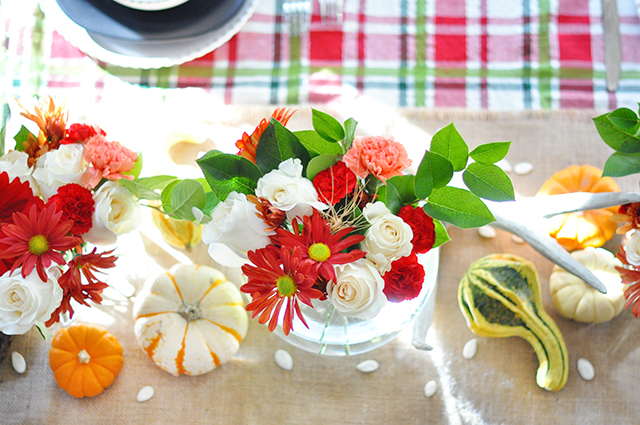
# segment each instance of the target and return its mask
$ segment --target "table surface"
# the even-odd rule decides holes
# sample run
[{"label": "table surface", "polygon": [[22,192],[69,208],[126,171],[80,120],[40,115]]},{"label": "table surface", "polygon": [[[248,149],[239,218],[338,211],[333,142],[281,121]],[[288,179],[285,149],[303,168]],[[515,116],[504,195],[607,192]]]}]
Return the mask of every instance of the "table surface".
[{"label": "table surface", "polygon": [[[413,349],[409,330],[375,351],[351,357],[329,357],[308,353],[292,347],[253,320],[237,355],[228,363],[201,377],[174,377],[156,367],[135,342],[131,312],[132,300],[107,290],[105,305],[93,308],[78,319],[103,324],[123,344],[125,361],[122,372],[104,393],[92,399],[73,399],[57,386],[47,362],[49,344],[35,330],[13,339],[12,348],[25,356],[28,366],[26,374],[17,374],[6,359],[0,366],[0,416],[3,424],[108,423],[386,424],[571,424],[636,423],[640,410],[637,401],[640,379],[640,343],[634,339],[640,331],[640,322],[627,310],[609,323],[584,325],[561,317],[553,308],[547,286],[552,264],[527,245],[515,243],[508,233],[500,231],[495,239],[482,239],[475,230],[450,229],[452,241],[442,246],[435,317],[428,339],[435,349],[429,353]],[[600,139],[591,121],[596,111],[534,111],[513,113],[391,109],[361,114],[360,132],[393,134],[412,150],[427,142],[433,133],[452,121],[471,147],[492,141],[513,140],[508,159],[512,164],[527,161],[535,166],[529,175],[511,175],[517,193],[531,197],[551,174],[572,164],[591,164],[600,168],[611,151]],[[456,302],[458,283],[471,262],[488,253],[509,252],[531,260],[538,269],[546,311],[554,318],[566,341],[570,363],[569,379],[563,390],[548,393],[535,384],[538,361],[531,346],[521,338],[479,338],[477,356],[467,361],[462,356],[463,345],[472,337]],[[233,143],[238,134],[272,111],[268,107],[225,106],[212,113],[201,105],[186,105],[178,99],[148,112],[158,115],[158,128],[145,128],[125,109],[122,118],[103,125],[109,135],[121,131],[133,141],[145,134],[154,138],[174,130],[177,124],[165,117],[183,114],[191,116],[193,129],[200,125],[220,148]],[[122,256],[109,281],[117,288],[133,287],[137,293],[148,276],[172,265],[175,260],[148,245],[134,236],[121,243]],[[273,354],[280,347],[292,353],[294,369],[286,372],[275,364]],[[577,359],[588,358],[596,369],[595,379],[585,382],[576,371]],[[100,122],[114,113],[106,103],[82,111]],[[289,124],[292,129],[310,127],[309,108],[301,108]],[[370,375],[358,372],[354,366],[366,359],[375,359],[381,367]],[[155,387],[155,397],[144,403],[136,402],[136,394],[144,384]],[[327,110],[346,120],[352,111],[365,110],[353,104],[347,109]],[[211,264],[202,245],[191,255],[195,262]],[[424,385],[431,380],[437,381],[437,391],[431,399],[424,396]],[[617,179],[624,190],[637,190],[637,178]],[[616,242],[606,245],[616,251]]]},{"label": "table surface", "polygon": [[289,37],[287,26],[281,15],[282,0],[260,0],[256,11],[239,33],[214,51],[180,66],[148,70],[130,69],[93,60],[74,47],[77,40],[64,40],[59,22],[47,19],[37,6],[39,0],[1,0],[0,19],[5,37],[1,46],[0,76],[3,95],[19,97],[50,94],[82,98],[86,103],[97,102],[116,85],[133,85],[152,88],[190,88],[210,93],[226,104],[320,104],[344,102],[363,97],[379,104],[394,106],[504,110],[581,108],[609,110],[624,106],[635,109],[640,95],[640,21],[634,0],[617,0],[623,51],[619,89],[614,93],[606,92],[601,0],[526,0],[515,2],[508,0],[345,0],[344,23],[329,26],[321,21],[317,1],[313,0],[313,13],[310,29],[299,37]]}]

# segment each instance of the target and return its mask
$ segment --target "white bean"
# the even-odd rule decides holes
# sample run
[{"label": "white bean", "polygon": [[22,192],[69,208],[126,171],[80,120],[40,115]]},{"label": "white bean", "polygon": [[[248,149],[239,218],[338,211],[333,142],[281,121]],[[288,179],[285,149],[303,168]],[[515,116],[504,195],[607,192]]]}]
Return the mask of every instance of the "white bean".
[{"label": "white bean", "polygon": [[26,370],[26,361],[22,355],[20,353],[13,351],[11,355],[12,366],[16,372],[21,374],[25,372]]},{"label": "white bean", "polygon": [[369,359],[362,362],[357,365],[356,368],[359,371],[365,373],[369,373],[374,371],[378,369],[379,365],[377,361]]},{"label": "white bean", "polygon": [[529,162],[521,162],[516,164],[513,168],[514,172],[519,175],[525,175],[530,173],[533,169],[533,164]]},{"label": "white bean", "polygon": [[153,387],[149,386],[143,386],[139,391],[137,395],[137,398],[138,402],[143,402],[147,401],[153,397],[155,392]]},{"label": "white bean", "polygon": [[472,359],[476,354],[477,350],[478,342],[477,338],[472,338],[464,345],[463,350],[463,357],[466,359]]},{"label": "white bean", "polygon": [[497,233],[494,227],[493,227],[489,225],[488,225],[483,226],[478,228],[478,233],[481,237],[490,239],[496,237]]},{"label": "white bean", "polygon": [[590,361],[581,357],[577,362],[577,369],[579,374],[583,379],[588,381],[592,380],[595,376],[595,371],[594,367]]},{"label": "white bean", "polygon": [[432,397],[435,393],[437,390],[437,384],[435,380],[431,380],[425,385],[424,392],[426,397]]},{"label": "white bean", "polygon": [[293,366],[293,360],[290,354],[286,351],[282,349],[278,349],[274,355],[274,359],[277,365],[284,370],[292,370]]}]

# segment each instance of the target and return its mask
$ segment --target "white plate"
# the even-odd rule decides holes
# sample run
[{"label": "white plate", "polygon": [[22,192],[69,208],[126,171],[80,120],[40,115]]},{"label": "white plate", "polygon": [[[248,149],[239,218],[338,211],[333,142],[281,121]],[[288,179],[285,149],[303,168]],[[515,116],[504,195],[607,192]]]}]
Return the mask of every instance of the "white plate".
[{"label": "white plate", "polygon": [[141,42],[128,42],[103,36],[91,35],[83,28],[71,20],[60,8],[55,0],[41,0],[40,5],[47,19],[65,39],[88,56],[112,65],[130,68],[153,69],[178,65],[198,58],[214,50],[226,42],[237,33],[253,14],[260,0],[246,0],[242,5],[236,15],[225,24],[211,32],[193,38],[149,43]]},{"label": "white plate", "polygon": [[112,0],[118,3],[127,7],[139,10],[152,11],[164,10],[178,6],[184,3],[189,0]]}]

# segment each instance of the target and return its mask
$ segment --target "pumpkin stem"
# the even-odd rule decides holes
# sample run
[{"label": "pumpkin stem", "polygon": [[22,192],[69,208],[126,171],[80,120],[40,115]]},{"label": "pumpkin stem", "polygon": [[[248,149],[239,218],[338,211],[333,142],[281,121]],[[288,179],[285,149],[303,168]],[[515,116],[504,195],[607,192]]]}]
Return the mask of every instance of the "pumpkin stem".
[{"label": "pumpkin stem", "polygon": [[188,322],[194,321],[202,318],[202,314],[200,308],[196,305],[191,305],[183,304],[177,313],[179,314]]},{"label": "pumpkin stem", "polygon": [[91,358],[90,356],[85,349],[83,349],[77,354],[79,363],[83,364],[87,364],[90,362]]}]

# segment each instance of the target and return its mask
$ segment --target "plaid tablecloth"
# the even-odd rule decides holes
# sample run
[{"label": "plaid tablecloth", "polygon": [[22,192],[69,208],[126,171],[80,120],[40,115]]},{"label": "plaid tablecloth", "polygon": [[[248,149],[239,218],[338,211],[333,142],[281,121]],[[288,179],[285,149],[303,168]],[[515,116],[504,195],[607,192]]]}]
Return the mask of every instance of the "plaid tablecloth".
[{"label": "plaid tablecloth", "polygon": [[208,92],[226,104],[297,104],[337,102],[358,97],[366,97],[387,106],[424,106],[430,108],[451,108],[508,110],[578,108],[606,109],[627,106],[635,109],[640,98],[640,21],[634,0],[618,0],[622,39],[622,73],[619,88],[615,93],[606,92],[601,0],[346,0],[344,22],[338,25],[323,25],[316,0],[310,29],[300,37],[291,37],[280,13],[283,0],[261,0],[255,13],[237,35],[216,50],[196,60],[169,68],[143,70],[118,67],[92,60],[56,32],[56,23],[48,20],[38,7],[37,0],[1,0],[0,19],[5,36],[1,46],[0,77],[2,91],[5,96],[60,95],[99,101],[111,84],[128,84],[167,89],[192,87]]}]

